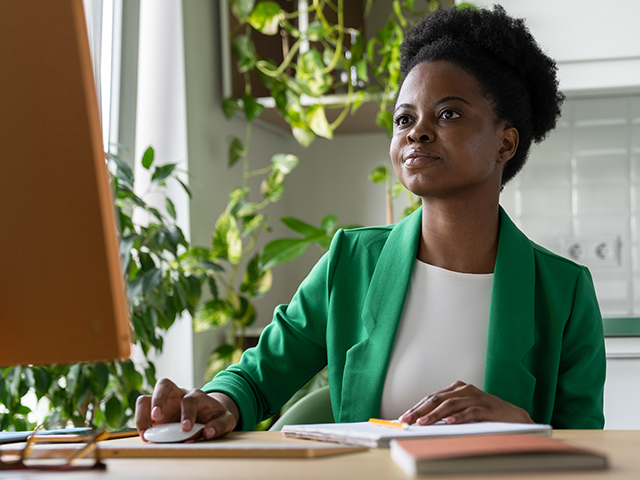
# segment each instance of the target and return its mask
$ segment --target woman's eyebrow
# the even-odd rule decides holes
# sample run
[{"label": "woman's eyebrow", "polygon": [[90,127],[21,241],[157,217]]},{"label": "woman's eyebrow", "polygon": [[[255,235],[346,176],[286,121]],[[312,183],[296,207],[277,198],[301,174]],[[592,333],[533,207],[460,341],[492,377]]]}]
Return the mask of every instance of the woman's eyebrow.
[{"label": "woman's eyebrow", "polygon": [[460,97],[454,96],[448,96],[443,98],[436,102],[436,105],[440,105],[447,102],[452,101],[460,101],[467,104],[467,105],[471,105],[469,102],[464,99]]},{"label": "woman's eyebrow", "polygon": [[398,110],[402,108],[406,108],[408,109],[415,110],[415,109],[414,105],[406,103],[402,103],[404,104],[397,105],[394,110],[394,113]]}]

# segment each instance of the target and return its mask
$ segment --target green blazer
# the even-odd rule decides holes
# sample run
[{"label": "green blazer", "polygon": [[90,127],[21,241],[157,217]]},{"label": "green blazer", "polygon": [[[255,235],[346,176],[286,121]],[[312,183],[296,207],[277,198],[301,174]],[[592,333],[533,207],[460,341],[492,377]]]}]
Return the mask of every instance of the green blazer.
[{"label": "green blazer", "polygon": [[[239,363],[220,373],[202,389],[207,392],[221,391],[233,398],[241,412],[240,429],[251,430],[260,421],[272,417],[291,396],[324,366],[328,365],[330,391],[334,418],[339,422],[363,421],[379,415],[382,392],[389,361],[412,273],[421,232],[422,209],[395,225],[340,231],[336,234],[330,248],[302,283],[289,305],[277,306],[273,320],[265,329],[257,346],[246,351]],[[557,428],[603,428],[603,392],[606,367],[602,321],[589,270],[532,243],[501,210],[499,242],[491,301],[484,390],[526,410],[535,422],[548,423]],[[427,349],[430,339],[421,339]]]}]

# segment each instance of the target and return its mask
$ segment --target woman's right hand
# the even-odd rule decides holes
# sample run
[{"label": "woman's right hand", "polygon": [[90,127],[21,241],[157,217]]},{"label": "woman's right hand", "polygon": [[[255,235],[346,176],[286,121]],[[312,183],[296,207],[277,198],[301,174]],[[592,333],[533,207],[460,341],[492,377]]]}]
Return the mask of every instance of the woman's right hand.
[{"label": "woman's right hand", "polygon": [[206,393],[198,389],[190,390],[180,388],[168,379],[161,379],[156,384],[152,395],[144,395],[137,397],[135,413],[136,427],[141,436],[145,430],[154,425],[176,422],[180,422],[184,431],[190,430],[195,422],[205,424],[203,434],[204,438],[209,439],[226,434],[234,430],[239,420],[239,410],[234,401],[228,396],[219,392]]}]

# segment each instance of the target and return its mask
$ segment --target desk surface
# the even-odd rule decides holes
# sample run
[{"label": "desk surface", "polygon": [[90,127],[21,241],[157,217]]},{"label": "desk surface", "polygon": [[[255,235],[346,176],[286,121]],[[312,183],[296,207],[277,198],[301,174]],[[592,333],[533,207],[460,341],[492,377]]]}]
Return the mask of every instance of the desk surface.
[{"label": "desk surface", "polygon": [[[210,479],[215,478],[228,480],[241,479],[253,480],[284,479],[324,480],[329,479],[368,479],[403,480],[408,478],[390,458],[388,449],[372,449],[367,451],[314,459],[271,459],[225,458],[199,459],[109,459],[105,461],[108,467],[106,472],[74,472],[72,479],[77,480],[93,479],[172,480]],[[571,431],[554,431],[553,437],[578,446],[599,450],[609,456],[610,469],[606,471],[566,472],[513,473],[464,476],[429,476],[430,479],[458,480],[463,478],[476,480],[493,479],[542,479],[546,480],[563,479],[640,479],[640,431]],[[284,437],[278,432],[238,432],[231,435],[228,441],[250,442],[265,441],[282,442]],[[9,472],[0,472],[0,480],[7,478],[30,479],[49,479],[72,478],[67,474],[25,473]],[[301,442],[287,439],[286,441]]]}]

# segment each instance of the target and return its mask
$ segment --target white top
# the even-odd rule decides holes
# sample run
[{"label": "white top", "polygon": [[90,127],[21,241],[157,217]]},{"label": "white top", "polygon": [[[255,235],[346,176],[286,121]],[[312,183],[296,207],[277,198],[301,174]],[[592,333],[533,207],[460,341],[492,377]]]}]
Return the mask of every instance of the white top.
[{"label": "white top", "polygon": [[426,396],[459,380],[483,389],[484,383],[488,328],[493,274],[466,274],[443,269],[416,260],[402,316],[399,325],[383,389],[380,417],[384,419],[396,419]]}]

